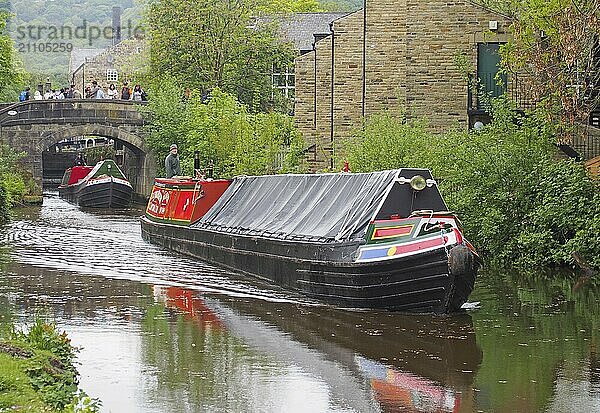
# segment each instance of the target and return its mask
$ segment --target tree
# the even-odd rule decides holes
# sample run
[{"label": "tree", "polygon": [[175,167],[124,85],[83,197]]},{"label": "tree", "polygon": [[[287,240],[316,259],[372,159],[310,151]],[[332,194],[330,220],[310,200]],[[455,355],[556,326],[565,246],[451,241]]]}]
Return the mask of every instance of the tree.
[{"label": "tree", "polygon": [[6,26],[10,15],[4,11],[0,11],[0,100],[5,101],[15,100],[21,85],[23,78],[23,71],[21,70],[20,63],[16,54],[13,41],[6,32]]},{"label": "tree", "polygon": [[259,0],[202,0],[195,2],[188,0],[158,0],[150,5],[148,20],[150,39],[150,62],[149,73],[167,74],[178,79],[184,87],[196,88],[206,92],[218,87],[222,90],[235,95],[243,102],[255,110],[268,110],[272,96],[271,71],[274,64],[284,67],[292,63],[294,55],[291,48],[277,39],[273,26],[269,24],[256,24],[252,17],[261,10],[268,10],[270,4]]},{"label": "tree", "polygon": [[163,75],[150,90],[151,96],[148,106],[143,108],[149,121],[146,130],[148,134],[147,142],[157,155],[160,165],[171,143],[178,143],[183,172],[191,175],[193,168],[194,152],[199,151],[202,168],[206,169],[212,161],[216,177],[230,177],[242,174],[255,175],[302,171],[305,144],[293,125],[293,119],[288,115],[276,112],[268,113],[252,113],[232,95],[215,88],[208,97],[203,97],[199,90],[192,90],[189,97],[182,99],[183,90],[175,79]]},{"label": "tree", "polygon": [[515,18],[513,25],[513,36],[502,52],[504,65],[508,72],[518,74],[532,94],[531,98],[551,109],[556,121],[570,125],[582,122],[586,123],[591,111],[598,107],[600,99],[600,0],[512,0],[509,5]]}]

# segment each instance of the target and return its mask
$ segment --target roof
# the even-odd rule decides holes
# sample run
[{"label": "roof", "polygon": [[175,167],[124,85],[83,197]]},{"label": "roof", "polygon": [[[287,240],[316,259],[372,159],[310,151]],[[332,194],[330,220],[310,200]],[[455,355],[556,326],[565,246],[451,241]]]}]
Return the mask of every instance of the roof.
[{"label": "roof", "polygon": [[280,23],[279,32],[285,40],[293,43],[296,49],[302,53],[313,50],[314,34],[330,34],[330,24],[335,20],[350,14],[350,12],[323,12],[319,13],[315,12],[313,13],[294,13],[277,16],[262,17],[258,19],[266,23],[277,19]]},{"label": "roof", "polygon": [[84,62],[97,56],[107,49],[91,48],[74,48],[70,54],[69,69],[69,73],[75,72]]}]

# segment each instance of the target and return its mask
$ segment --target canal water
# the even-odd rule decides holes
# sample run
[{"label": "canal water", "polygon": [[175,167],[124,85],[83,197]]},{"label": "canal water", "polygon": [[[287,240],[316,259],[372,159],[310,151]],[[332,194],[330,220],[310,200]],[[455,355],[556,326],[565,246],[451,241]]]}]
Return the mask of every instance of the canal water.
[{"label": "canal water", "polygon": [[37,315],[54,320],[80,350],[78,358],[81,387],[91,396],[100,399],[106,412],[600,412],[600,361],[598,356],[600,283],[594,280],[545,277],[486,272],[482,273],[464,313],[447,316],[405,315],[386,312],[337,310],[151,245],[141,240],[139,222],[142,211],[135,209],[118,213],[83,211],[49,193],[42,207],[23,209],[0,235],[0,323],[11,321],[23,327]]}]

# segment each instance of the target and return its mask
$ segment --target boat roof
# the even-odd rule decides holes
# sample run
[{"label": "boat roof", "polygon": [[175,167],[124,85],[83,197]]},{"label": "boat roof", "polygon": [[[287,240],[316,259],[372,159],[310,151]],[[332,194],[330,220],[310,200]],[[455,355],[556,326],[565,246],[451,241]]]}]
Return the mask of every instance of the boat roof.
[{"label": "boat roof", "polygon": [[72,185],[78,183],[80,180],[85,178],[93,168],[92,166],[82,166],[78,165],[73,167],[66,170],[63,176],[63,183],[65,179],[69,180],[64,185]]},{"label": "boat roof", "polygon": [[85,178],[87,180],[98,177],[102,175],[107,175],[126,180],[127,179],[124,174],[113,159],[107,159],[98,162],[91,171]]},{"label": "boat roof", "polygon": [[[193,227],[254,236],[309,241],[332,242],[348,241],[362,238],[370,222],[374,220],[409,216],[412,212],[420,210],[447,211],[446,206],[429,170],[404,168],[397,170],[391,170],[368,173],[346,173],[252,176],[236,177],[226,191],[213,206]],[[417,192],[412,190],[408,181],[416,175],[421,175],[430,183],[424,190]]]}]

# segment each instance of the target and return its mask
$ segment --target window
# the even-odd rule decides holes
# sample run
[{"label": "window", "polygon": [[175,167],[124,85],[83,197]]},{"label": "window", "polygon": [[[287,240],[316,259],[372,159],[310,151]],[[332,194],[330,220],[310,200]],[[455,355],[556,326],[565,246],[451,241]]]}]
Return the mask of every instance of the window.
[{"label": "window", "polygon": [[107,69],[106,76],[107,82],[118,82],[118,73],[116,70],[112,69]]},{"label": "window", "polygon": [[289,98],[293,99],[295,94],[295,76],[293,68],[286,67],[284,69],[273,67],[272,80],[272,86],[274,91],[278,90],[285,96]]}]

